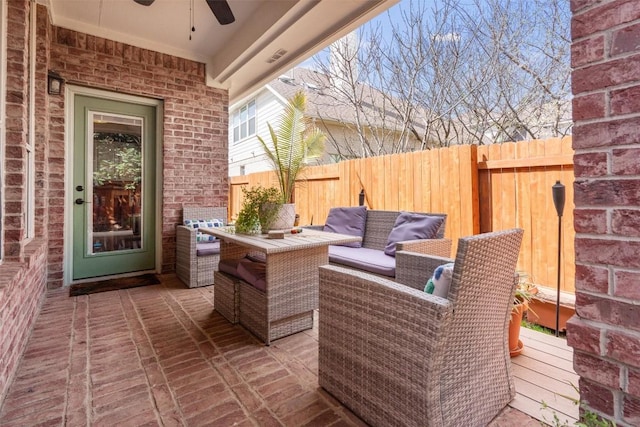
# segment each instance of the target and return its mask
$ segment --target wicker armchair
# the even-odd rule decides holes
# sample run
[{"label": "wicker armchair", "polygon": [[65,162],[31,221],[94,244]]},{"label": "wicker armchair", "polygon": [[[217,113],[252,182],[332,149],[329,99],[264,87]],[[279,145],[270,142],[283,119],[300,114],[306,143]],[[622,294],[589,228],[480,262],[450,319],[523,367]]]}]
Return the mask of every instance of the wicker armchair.
[{"label": "wicker armchair", "polygon": [[[214,282],[214,271],[216,271],[220,257],[219,253],[205,256],[197,256],[196,230],[179,224],[176,228],[176,275],[190,288],[212,285]],[[227,207],[183,207],[183,219],[222,219],[226,225],[227,218]]]},{"label": "wicker armchair", "polygon": [[[515,395],[507,342],[508,323],[516,284],[515,271],[523,232],[520,228],[507,231],[483,234],[460,239],[448,299],[440,298],[387,279],[331,265],[320,267],[319,364],[319,384],[369,424],[377,426],[479,426],[488,424]],[[426,270],[422,270],[421,289],[435,268],[448,259],[417,254]]]}]

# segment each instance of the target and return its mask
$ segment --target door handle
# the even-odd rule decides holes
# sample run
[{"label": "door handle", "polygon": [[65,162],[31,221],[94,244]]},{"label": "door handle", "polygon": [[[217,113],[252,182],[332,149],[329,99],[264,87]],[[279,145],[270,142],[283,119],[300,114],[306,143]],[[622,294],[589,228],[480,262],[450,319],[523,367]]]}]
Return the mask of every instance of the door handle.
[{"label": "door handle", "polygon": [[75,200],[75,204],[80,205],[84,204],[85,203],[84,199],[80,198],[78,198]]}]

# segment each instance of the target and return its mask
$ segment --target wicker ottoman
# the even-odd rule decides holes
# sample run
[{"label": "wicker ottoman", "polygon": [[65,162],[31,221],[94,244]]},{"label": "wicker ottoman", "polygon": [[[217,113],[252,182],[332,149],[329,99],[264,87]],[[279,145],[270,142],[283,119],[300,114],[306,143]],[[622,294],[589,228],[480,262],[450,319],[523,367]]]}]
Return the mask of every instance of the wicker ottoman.
[{"label": "wicker ottoman", "polygon": [[239,284],[239,279],[222,272],[216,271],[214,274],[215,281],[214,296],[214,308],[224,317],[233,324],[237,324],[239,320],[239,292],[238,288]]},{"label": "wicker ottoman", "polygon": [[309,329],[313,328],[313,310],[317,305],[317,294],[315,298],[316,303],[303,304],[306,299],[303,291],[301,296],[292,296],[280,299],[274,298],[270,301],[267,294],[242,280],[240,280],[239,286],[240,298],[239,323],[268,345],[271,341]]}]

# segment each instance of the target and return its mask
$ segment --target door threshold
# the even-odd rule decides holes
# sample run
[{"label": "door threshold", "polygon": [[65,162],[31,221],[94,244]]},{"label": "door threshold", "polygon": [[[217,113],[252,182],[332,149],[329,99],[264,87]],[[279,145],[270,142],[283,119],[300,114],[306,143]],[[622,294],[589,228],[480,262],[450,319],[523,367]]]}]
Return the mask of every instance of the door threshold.
[{"label": "door threshold", "polygon": [[103,281],[122,278],[133,277],[142,275],[147,274],[159,274],[154,270],[143,270],[139,271],[114,275],[93,277],[84,279],[74,280],[67,285],[70,286],[75,284],[79,284],[91,282]]}]

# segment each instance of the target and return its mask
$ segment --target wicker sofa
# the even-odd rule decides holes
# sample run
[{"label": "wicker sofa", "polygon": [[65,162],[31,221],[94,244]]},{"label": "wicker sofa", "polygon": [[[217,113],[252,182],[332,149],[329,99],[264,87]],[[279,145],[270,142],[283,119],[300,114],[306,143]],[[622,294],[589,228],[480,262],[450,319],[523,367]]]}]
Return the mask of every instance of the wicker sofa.
[{"label": "wicker sofa", "polygon": [[[198,243],[196,237],[197,233],[196,229],[181,225],[176,226],[176,274],[189,288],[205,286],[214,284],[214,273],[217,269],[220,256],[219,242],[207,243]],[[192,219],[221,219],[225,224],[227,220],[227,207],[183,207],[183,220]]]},{"label": "wicker sofa", "polygon": [[447,300],[419,290],[436,267],[452,260],[420,254],[412,254],[417,260],[414,265],[423,267],[421,281],[414,287],[362,272],[329,265],[320,267],[319,306],[319,384],[371,426],[486,426],[515,395],[507,341],[507,332],[516,283],[515,271],[523,232],[519,228],[460,239]]},{"label": "wicker sofa", "polygon": [[[431,213],[425,214],[444,218],[435,239],[424,239],[399,242],[396,245],[396,253],[395,257],[385,255],[384,251],[390,234],[401,211],[367,210],[364,234],[361,248],[329,246],[329,264],[360,270],[394,279],[398,273],[398,269],[405,265],[410,266],[412,260],[406,256],[407,252],[422,253],[446,257],[451,257],[451,240],[444,237],[446,222],[446,214]],[[308,226],[308,228],[322,230],[324,225]]]}]

